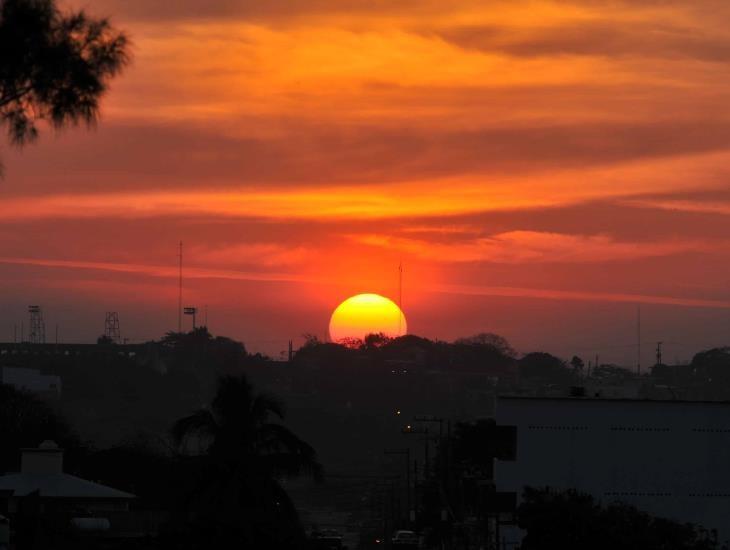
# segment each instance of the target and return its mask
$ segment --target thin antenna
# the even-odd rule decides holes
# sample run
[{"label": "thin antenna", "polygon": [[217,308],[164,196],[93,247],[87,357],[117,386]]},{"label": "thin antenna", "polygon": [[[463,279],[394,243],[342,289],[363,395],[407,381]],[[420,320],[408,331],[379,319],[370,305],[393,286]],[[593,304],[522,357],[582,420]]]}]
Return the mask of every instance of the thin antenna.
[{"label": "thin antenna", "polygon": [[662,343],[664,342],[659,341],[657,344],[656,353],[656,357],[657,365],[661,365],[662,363]]},{"label": "thin antenna", "polygon": [[181,240],[179,243],[179,285],[178,308],[178,333],[182,333],[182,299],[183,277],[183,243]]},{"label": "thin antenna", "polygon": [[398,305],[399,309],[398,318],[398,336],[402,336],[402,320],[403,316],[402,307],[402,279],[403,273],[402,260],[399,264],[399,288]]},{"label": "thin antenna", "polygon": [[207,303],[204,307],[204,324],[207,329],[208,326],[208,307]]},{"label": "thin antenna", "polygon": [[637,306],[637,375],[641,375],[641,308],[639,303]]}]

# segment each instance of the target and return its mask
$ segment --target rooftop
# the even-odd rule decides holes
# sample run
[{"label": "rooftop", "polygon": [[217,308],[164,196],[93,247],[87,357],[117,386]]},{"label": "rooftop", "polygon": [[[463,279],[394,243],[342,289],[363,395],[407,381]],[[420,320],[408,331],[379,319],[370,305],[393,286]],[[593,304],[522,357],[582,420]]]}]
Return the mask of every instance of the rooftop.
[{"label": "rooftop", "polygon": [[0,491],[12,491],[14,496],[26,496],[39,490],[39,496],[51,498],[83,498],[106,499],[133,499],[135,495],[118,490],[64,473],[12,473],[0,477]]},{"label": "rooftop", "polygon": [[583,396],[549,396],[498,394],[498,400],[515,400],[536,401],[540,400],[547,401],[591,402],[619,402],[642,403],[665,404],[669,403],[686,404],[721,405],[730,405],[730,401],[724,400],[703,400],[671,399],[637,398],[602,396],[593,396],[589,395]]}]

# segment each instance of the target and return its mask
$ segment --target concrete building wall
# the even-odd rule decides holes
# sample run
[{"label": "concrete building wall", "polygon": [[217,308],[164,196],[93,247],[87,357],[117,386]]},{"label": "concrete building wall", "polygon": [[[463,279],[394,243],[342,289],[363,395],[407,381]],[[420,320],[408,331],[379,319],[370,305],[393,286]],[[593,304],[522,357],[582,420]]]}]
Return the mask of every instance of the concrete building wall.
[{"label": "concrete building wall", "polygon": [[498,490],[521,492],[524,486],[543,487],[548,486],[559,489],[573,488],[591,494],[604,503],[622,501],[659,516],[698,523],[709,529],[718,528],[720,542],[730,539],[730,404],[668,401],[613,400],[586,398],[500,398],[497,405],[497,424],[517,426],[517,461],[497,463],[496,476]]}]

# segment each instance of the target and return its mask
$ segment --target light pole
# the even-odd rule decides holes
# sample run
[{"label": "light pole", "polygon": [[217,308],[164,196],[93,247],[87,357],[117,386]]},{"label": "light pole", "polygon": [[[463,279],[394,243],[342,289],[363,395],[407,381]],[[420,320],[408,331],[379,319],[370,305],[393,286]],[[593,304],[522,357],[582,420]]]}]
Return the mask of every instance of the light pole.
[{"label": "light pole", "polygon": [[[438,479],[442,504],[441,518],[443,522],[447,521],[449,516],[454,517],[454,514],[450,504],[450,475],[451,453],[451,420],[442,418],[432,415],[418,415],[413,417],[413,422],[424,423],[439,423],[438,444],[438,451],[437,462],[440,462],[441,470],[440,475],[435,471],[434,473]],[[423,426],[419,429],[415,429],[410,424],[402,431],[405,433],[420,433],[424,435],[425,449],[425,459],[424,482],[429,474],[428,443],[429,437],[428,425]],[[447,424],[446,445],[444,448],[444,436],[443,423]],[[432,436],[435,440],[437,436]]]},{"label": "light pole", "polygon": [[195,307],[185,307],[184,310],[184,314],[187,315],[191,315],[192,317],[192,325],[194,331],[196,328],[196,320],[197,308]]},{"label": "light pole", "polygon": [[402,433],[408,435],[414,434],[417,435],[423,435],[424,447],[424,467],[423,476],[425,482],[429,473],[429,431],[427,427],[420,428],[416,428],[409,424],[402,429]]}]

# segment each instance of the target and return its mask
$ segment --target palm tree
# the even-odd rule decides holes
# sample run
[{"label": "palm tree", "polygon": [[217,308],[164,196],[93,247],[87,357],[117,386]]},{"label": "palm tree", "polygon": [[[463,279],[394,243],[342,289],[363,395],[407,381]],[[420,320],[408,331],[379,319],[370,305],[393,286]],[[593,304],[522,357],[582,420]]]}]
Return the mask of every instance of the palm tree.
[{"label": "palm tree", "polygon": [[191,468],[187,503],[182,520],[188,526],[194,525],[209,545],[211,537],[258,546],[264,544],[270,547],[292,547],[304,537],[294,507],[280,483],[282,477],[306,475],[321,481],[322,471],[313,448],[280,423],[272,422],[272,418],[284,419],[282,402],[267,394],[257,393],[245,377],[224,376],[220,378],[217,393],[211,405],[177,421],[172,430],[172,436],[179,448],[186,451],[191,439],[197,440],[199,452],[192,455],[185,453]]}]

